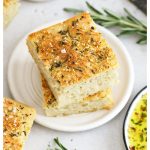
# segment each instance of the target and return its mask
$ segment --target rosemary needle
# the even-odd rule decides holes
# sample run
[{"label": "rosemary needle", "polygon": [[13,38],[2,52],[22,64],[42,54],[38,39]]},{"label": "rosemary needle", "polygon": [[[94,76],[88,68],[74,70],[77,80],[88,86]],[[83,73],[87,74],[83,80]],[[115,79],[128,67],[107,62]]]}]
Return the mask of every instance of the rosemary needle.
[{"label": "rosemary needle", "polygon": [[55,143],[59,146],[60,149],[61,147],[61,150],[69,150],[63,146],[60,142],[58,138],[59,137],[55,138],[54,139]]}]

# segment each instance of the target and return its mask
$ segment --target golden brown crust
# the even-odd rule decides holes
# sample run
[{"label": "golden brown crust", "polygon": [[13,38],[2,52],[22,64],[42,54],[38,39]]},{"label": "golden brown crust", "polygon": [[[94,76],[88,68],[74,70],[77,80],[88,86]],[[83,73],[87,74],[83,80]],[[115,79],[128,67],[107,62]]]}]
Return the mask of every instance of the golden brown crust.
[{"label": "golden brown crust", "polygon": [[[57,105],[56,99],[55,98],[47,83],[47,82],[42,74],[41,73],[42,88],[43,95],[44,101],[44,107],[47,107],[49,105]],[[83,99],[83,100],[80,102],[85,101],[100,100],[107,96],[108,95],[110,95],[111,91],[111,89],[109,88],[103,91],[98,92],[92,95],[90,95]]]},{"label": "golden brown crust", "polygon": [[[27,40],[27,43],[31,43],[35,45],[37,51],[38,59],[42,60],[43,64],[44,64],[45,68],[49,70],[49,75],[54,79],[59,82],[61,86],[68,86],[76,83],[81,82],[102,72],[108,71],[109,69],[116,68],[117,64],[117,60],[114,53],[100,33],[96,31],[95,25],[89,14],[85,12],[74,17],[61,23],[52,26],[37,32],[30,34]],[[32,49],[28,48],[32,54]]]},{"label": "golden brown crust", "polygon": [[9,5],[14,4],[18,3],[18,0],[3,0],[3,6],[6,7],[11,6]]},{"label": "golden brown crust", "polygon": [[4,98],[3,101],[3,139],[4,139],[3,144],[4,150],[10,150],[8,149],[15,150],[22,150],[24,143],[30,131],[36,113],[34,109],[23,104],[15,101],[8,98]]},{"label": "golden brown crust", "polygon": [[48,85],[47,82],[42,74],[41,73],[41,78],[42,90],[44,99],[44,103],[47,105],[52,104],[55,100],[56,102],[56,100],[51,90],[50,90]]}]

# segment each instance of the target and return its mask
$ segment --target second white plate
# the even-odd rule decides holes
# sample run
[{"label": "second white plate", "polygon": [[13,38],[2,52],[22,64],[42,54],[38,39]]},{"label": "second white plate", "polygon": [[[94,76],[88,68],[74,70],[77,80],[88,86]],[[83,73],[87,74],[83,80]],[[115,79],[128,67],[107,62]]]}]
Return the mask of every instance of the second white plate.
[{"label": "second white plate", "polygon": [[[19,43],[15,49],[13,53],[9,63],[8,74],[8,80],[11,91],[15,99],[34,107],[37,111],[36,122],[42,125],[52,129],[71,132],[82,131],[94,128],[104,124],[109,121],[117,115],[123,108],[127,102],[129,98],[132,91],[134,80],[134,76],[132,63],[129,55],[126,49],[119,39],[109,31],[102,27],[97,25],[97,28],[103,35],[114,50],[117,56],[120,65],[119,70],[119,78],[120,82],[114,86],[113,90],[113,94],[115,105],[112,110],[102,110],[95,112],[68,116],[62,117],[47,117],[44,113],[42,107],[42,97],[40,80],[40,76],[37,67],[29,53],[26,44],[26,40],[27,36],[24,37]],[[36,29],[37,30],[49,26],[55,23],[50,23],[52,24],[45,25]],[[61,21],[57,21],[56,23]]]}]

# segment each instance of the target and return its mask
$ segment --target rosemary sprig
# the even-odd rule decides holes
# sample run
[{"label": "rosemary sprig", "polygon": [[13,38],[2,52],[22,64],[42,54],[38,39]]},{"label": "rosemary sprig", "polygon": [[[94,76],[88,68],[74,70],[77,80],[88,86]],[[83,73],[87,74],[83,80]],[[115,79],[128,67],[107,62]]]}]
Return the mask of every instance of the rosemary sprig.
[{"label": "rosemary sprig", "polygon": [[54,139],[55,143],[59,146],[60,149],[61,147],[61,150],[69,150],[63,146],[60,142],[58,138],[59,137],[55,138]]},{"label": "rosemary sprig", "polygon": [[[139,44],[146,44],[147,42],[147,25],[133,16],[127,9],[124,9],[126,16],[120,16],[111,11],[107,9],[103,9],[103,11],[100,11],[93,7],[92,5],[87,2],[86,3],[86,4],[89,10],[91,16],[96,23],[105,27],[111,27],[116,26],[120,27],[121,32],[118,35],[118,36],[128,34],[135,34],[139,35],[140,38],[139,39],[137,42]],[[64,8],[64,11],[69,12],[76,13],[80,13],[85,11],[83,10],[73,8]]]}]

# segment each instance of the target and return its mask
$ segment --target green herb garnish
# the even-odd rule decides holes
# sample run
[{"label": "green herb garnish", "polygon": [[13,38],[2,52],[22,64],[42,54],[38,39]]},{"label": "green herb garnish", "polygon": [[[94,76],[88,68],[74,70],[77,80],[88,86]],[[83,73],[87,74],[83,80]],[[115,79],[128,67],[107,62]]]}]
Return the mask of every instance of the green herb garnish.
[{"label": "green herb garnish", "polygon": [[60,142],[58,138],[59,137],[55,138],[54,139],[55,143],[59,146],[60,149],[61,147],[61,150],[66,150],[68,149],[64,147]]},{"label": "green herb garnish", "polygon": [[17,134],[12,133],[8,134],[12,137],[16,136],[17,138]]},{"label": "green herb garnish", "polygon": [[26,136],[27,135],[25,130],[24,132],[23,130],[24,135]]},{"label": "green herb garnish", "polygon": [[[147,42],[147,25],[138,19],[133,16],[127,9],[124,9],[126,16],[120,16],[111,11],[107,9],[103,9],[103,11],[100,11],[95,8],[90,4],[87,1],[86,3],[88,8],[90,12],[90,14],[93,19],[96,23],[105,27],[111,27],[116,26],[120,27],[121,32],[120,32],[118,36],[128,34],[135,34],[139,35],[140,38],[139,39],[137,42],[139,44],[146,44]],[[64,11],[74,13],[80,13],[85,11],[83,10],[71,8],[64,8]]]},{"label": "green herb garnish", "polygon": [[37,43],[38,42],[34,42],[36,46],[36,48],[37,54],[39,51],[39,47]]},{"label": "green herb garnish", "polygon": [[60,142],[58,138],[59,137],[55,138],[54,137],[54,141],[56,145],[54,147],[50,145],[52,144],[49,143],[47,149],[45,150],[68,150],[65,146],[64,147],[62,143],[60,143]]}]

